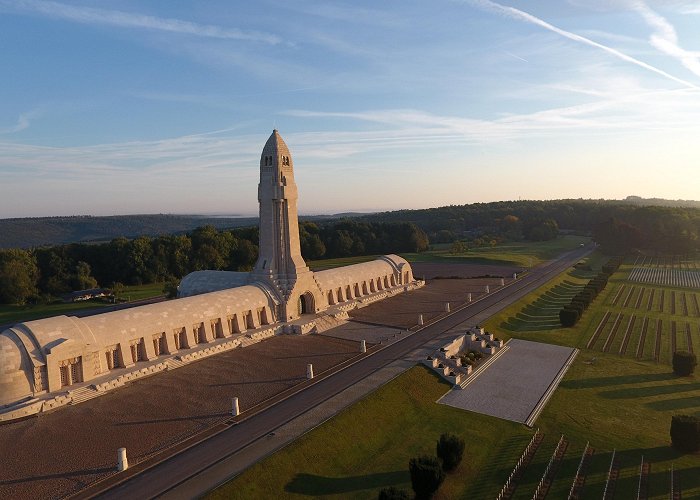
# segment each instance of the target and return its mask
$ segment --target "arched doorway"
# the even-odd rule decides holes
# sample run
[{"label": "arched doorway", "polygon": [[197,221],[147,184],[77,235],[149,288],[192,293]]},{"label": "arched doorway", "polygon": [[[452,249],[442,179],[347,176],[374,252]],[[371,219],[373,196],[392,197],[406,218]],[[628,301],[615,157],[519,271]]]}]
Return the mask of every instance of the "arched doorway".
[{"label": "arched doorway", "polygon": [[307,314],[311,314],[315,313],[315,303],[314,298],[311,292],[307,291],[299,297],[298,305],[299,315]]}]

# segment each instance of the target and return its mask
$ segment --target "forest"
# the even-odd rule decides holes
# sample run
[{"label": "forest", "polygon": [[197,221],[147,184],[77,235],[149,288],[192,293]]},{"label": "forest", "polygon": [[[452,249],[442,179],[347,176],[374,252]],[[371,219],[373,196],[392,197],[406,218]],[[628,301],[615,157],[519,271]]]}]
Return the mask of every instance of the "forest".
[{"label": "forest", "polygon": [[[456,253],[468,252],[470,248],[521,240],[538,241],[553,239],[563,231],[591,235],[603,251],[613,256],[639,250],[650,253],[684,254],[700,250],[700,209],[691,207],[667,207],[608,201],[574,200],[551,201],[518,201],[486,203],[381,213],[333,221],[300,221],[301,253],[307,260],[377,254],[419,252],[428,249],[430,243],[451,245]],[[0,250],[0,303],[47,302],[71,290],[161,282],[175,283],[189,272],[205,269],[247,271],[255,264],[258,252],[258,230],[256,226],[228,229],[206,225],[183,234],[164,234],[159,236],[119,237],[103,243],[75,243]]]},{"label": "forest", "polygon": [[[180,235],[143,236],[133,239],[117,238],[107,243],[75,243],[24,249],[0,249],[0,303],[19,304],[30,302],[49,302],[70,291],[89,289],[97,286],[114,287],[161,282],[175,282],[192,271],[208,269],[215,270],[248,271],[254,266],[258,253],[258,228],[254,227],[220,230],[208,225]],[[320,226],[312,222],[300,222],[300,238],[303,257],[309,260],[370,254],[417,252],[428,249],[428,239],[424,232],[413,224],[400,222],[390,223],[345,220]]]},{"label": "forest", "polygon": [[405,210],[368,215],[362,220],[387,222],[402,221],[413,223],[425,231],[432,243],[446,243],[459,240],[476,241],[487,239],[497,241],[539,240],[548,239],[555,230],[590,234],[610,254],[621,254],[637,249],[646,251],[673,254],[682,254],[698,250],[700,246],[700,209],[692,207],[645,206],[627,202],[598,200],[566,200],[536,201],[524,200],[448,206],[421,210]]}]

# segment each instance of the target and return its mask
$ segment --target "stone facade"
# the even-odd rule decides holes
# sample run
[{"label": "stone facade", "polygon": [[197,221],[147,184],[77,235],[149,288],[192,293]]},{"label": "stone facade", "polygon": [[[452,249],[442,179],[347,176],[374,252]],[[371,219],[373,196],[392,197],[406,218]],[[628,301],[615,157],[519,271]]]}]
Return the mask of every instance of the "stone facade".
[{"label": "stone facade", "polygon": [[180,282],[179,299],[81,318],[60,316],[18,324],[0,333],[0,421],[13,419],[59,407],[120,386],[136,378],[179,366],[226,349],[245,346],[274,334],[314,332],[319,325],[331,325],[350,309],[423,285],[414,279],[409,262],[396,255],[383,256],[374,261],[313,273],[301,257],[297,213],[297,191],[289,149],[275,129],[265,145],[261,156],[258,195],[260,210],[260,255],[252,272],[198,271],[187,276]]}]

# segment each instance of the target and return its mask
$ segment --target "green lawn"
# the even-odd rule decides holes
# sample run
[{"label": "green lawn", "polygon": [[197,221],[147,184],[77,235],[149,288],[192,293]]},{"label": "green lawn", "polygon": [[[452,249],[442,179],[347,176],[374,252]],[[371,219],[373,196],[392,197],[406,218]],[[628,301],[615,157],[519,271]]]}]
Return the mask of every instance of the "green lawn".
[{"label": "green lawn", "polygon": [[[423,366],[417,366],[331,420],[255,466],[211,494],[209,498],[375,498],[380,488],[392,485],[410,490],[407,462],[410,457],[422,453],[434,453],[434,443],[441,432],[454,432],[467,441],[466,462],[447,479],[436,498],[493,498],[497,494],[532,433],[525,426],[433,403],[450,387]],[[601,498],[612,450],[616,448],[622,470],[621,479],[617,486],[618,498],[631,498],[636,492],[636,475],[642,455],[652,464],[651,498],[665,498],[669,485],[666,473],[672,464],[680,471],[685,499],[700,495],[700,456],[682,456],[669,447],[668,429],[671,415],[680,411],[700,414],[700,382],[699,378],[678,379],[664,366],[600,353],[591,365],[589,355],[581,353],[536,424],[545,434],[545,440],[520,484],[516,498],[530,498],[561,434],[565,434],[570,443],[561,471],[550,493],[550,498],[566,498],[585,444],[589,441],[596,450],[586,485],[586,498]]]},{"label": "green lawn", "polygon": [[[685,327],[690,324],[693,352],[700,352],[700,324],[694,307],[693,294],[700,300],[700,292],[696,290],[629,282],[627,278],[632,267],[629,263],[623,264],[611,278],[604,291],[599,295],[574,328],[560,328],[558,322],[558,310],[561,304],[576,293],[600,268],[605,260],[595,252],[587,259],[593,271],[589,272],[574,270],[560,275],[519,302],[501,311],[489,319],[485,325],[488,329],[501,332],[505,338],[514,337],[585,348],[591,336],[608,310],[611,316],[597,341],[592,347],[592,353],[601,351],[617,315],[621,314],[620,325],[610,345],[610,353],[619,353],[631,316],[636,317],[629,330],[629,341],[624,355],[635,359],[642,334],[644,317],[649,321],[641,360],[654,361],[656,323],[661,319],[659,362],[670,365],[672,356],[671,345],[671,324],[675,321],[677,331],[676,340],[678,349],[687,349]],[[682,306],[682,296],[686,297],[688,312],[687,316]],[[647,307],[649,298],[654,291],[651,311]],[[672,294],[675,295],[675,314],[671,308]],[[664,291],[663,312],[661,305],[661,291]],[[637,300],[643,290],[642,301]],[[625,304],[630,291],[629,301]]]},{"label": "green lawn", "polygon": [[[375,498],[380,488],[391,485],[410,490],[407,459],[420,453],[433,453],[435,441],[442,431],[459,434],[467,441],[466,462],[445,481],[436,498],[495,498],[532,433],[524,426],[434,403],[450,387],[421,366],[415,367],[324,424],[255,466],[211,494],[211,498]],[[680,455],[669,446],[670,416],[679,413],[700,414],[700,377],[677,378],[666,364],[583,348],[536,424],[545,434],[545,440],[523,478],[514,498],[527,499],[531,496],[562,433],[571,443],[548,498],[565,498],[571,486],[583,450],[587,442],[596,450],[587,477],[584,498],[601,498],[613,448],[620,461],[621,473],[617,485],[617,498],[635,497],[641,458],[651,462],[650,499],[668,498],[670,466],[679,471],[684,498],[700,498],[700,455]],[[513,337],[583,347],[628,271],[623,267],[574,329],[560,329],[547,324],[543,329],[520,329],[513,319],[524,310],[534,317],[548,315],[531,308],[547,309],[547,304],[570,292],[569,288],[584,283],[606,260],[595,252],[587,259],[594,271],[573,271],[564,273],[492,318],[484,325],[504,338]]]},{"label": "green lawn", "polygon": [[571,235],[565,235],[549,241],[539,242],[525,242],[509,243],[492,247],[481,247],[471,249],[464,253],[456,254],[451,254],[448,247],[442,245],[435,249],[420,253],[402,254],[410,262],[463,262],[467,263],[513,265],[523,267],[533,267],[562,253],[579,247],[581,243],[588,244],[591,238]]},{"label": "green lawn", "polygon": [[[475,248],[461,254],[450,254],[450,244],[440,244],[432,246],[430,250],[418,253],[406,253],[400,254],[410,262],[429,262],[515,265],[523,267],[531,267],[551,259],[564,252],[579,247],[581,243],[588,244],[591,238],[569,235],[559,237],[554,240],[541,242],[526,242],[510,243],[491,247]],[[312,270],[317,271],[375,260],[377,255],[362,256],[308,261],[308,265]]]},{"label": "green lawn", "polygon": [[[0,305],[0,324],[7,324],[44,318],[58,315],[71,314],[76,311],[106,307],[112,304],[98,299],[71,303],[38,304],[36,305]],[[132,301],[144,299],[163,295],[163,283],[154,283],[154,284],[126,286],[120,295],[120,299]]]}]

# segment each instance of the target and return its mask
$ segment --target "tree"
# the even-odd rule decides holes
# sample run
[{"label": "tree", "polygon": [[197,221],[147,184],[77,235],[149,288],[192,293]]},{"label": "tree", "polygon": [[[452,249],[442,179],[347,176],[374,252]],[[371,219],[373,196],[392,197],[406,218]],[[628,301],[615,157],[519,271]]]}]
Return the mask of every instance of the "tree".
[{"label": "tree", "polygon": [[445,474],[437,458],[430,456],[420,456],[409,460],[409,470],[411,478],[412,487],[418,499],[430,499],[444,480]]},{"label": "tree", "polygon": [[697,364],[697,356],[693,353],[687,351],[679,350],[673,353],[672,363],[674,374],[681,376],[687,376],[692,375]]},{"label": "tree", "polygon": [[571,308],[568,306],[560,310],[559,315],[560,322],[563,327],[571,327],[575,325],[579,318],[579,312],[575,309]]},{"label": "tree", "polygon": [[125,290],[125,287],[123,283],[119,282],[114,282],[111,287],[114,297],[114,302],[117,302]]},{"label": "tree", "polygon": [[456,241],[451,245],[450,249],[450,253],[454,255],[466,253],[468,250],[468,246],[465,242],[461,241]]},{"label": "tree", "polygon": [[318,234],[305,233],[302,237],[301,242],[301,251],[304,258],[310,260],[316,260],[322,258],[326,252],[326,248]]},{"label": "tree", "polygon": [[670,430],[671,440],[674,447],[680,451],[688,453],[697,452],[700,448],[700,417],[689,415],[673,415]]},{"label": "tree", "polygon": [[171,299],[177,297],[179,282],[179,280],[173,277],[169,277],[164,284],[163,293],[165,293],[167,298]]},{"label": "tree", "polygon": [[91,275],[92,273],[90,265],[83,261],[79,261],[75,267],[75,273],[72,279],[72,288],[75,290],[82,290],[91,289],[97,287],[97,280]]},{"label": "tree", "polygon": [[436,446],[437,456],[442,462],[442,468],[447,472],[454,470],[462,460],[465,444],[464,440],[455,435],[445,433],[440,436]]},{"label": "tree", "polygon": [[396,488],[392,486],[393,487],[384,488],[380,491],[378,496],[378,500],[409,500],[409,494],[405,490]]},{"label": "tree", "polygon": [[29,252],[18,249],[0,250],[0,303],[21,304],[26,303],[29,298],[37,295],[38,271],[35,259]]}]

